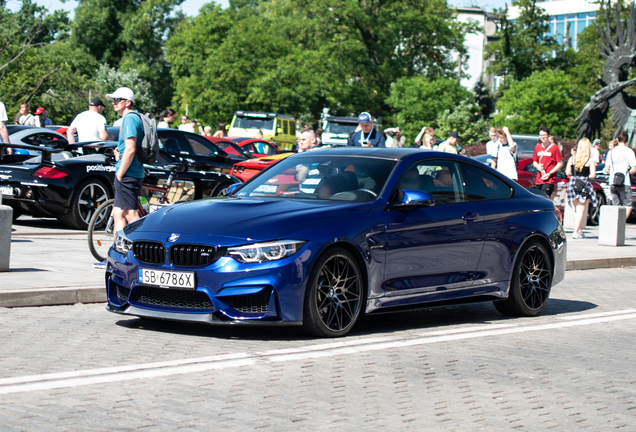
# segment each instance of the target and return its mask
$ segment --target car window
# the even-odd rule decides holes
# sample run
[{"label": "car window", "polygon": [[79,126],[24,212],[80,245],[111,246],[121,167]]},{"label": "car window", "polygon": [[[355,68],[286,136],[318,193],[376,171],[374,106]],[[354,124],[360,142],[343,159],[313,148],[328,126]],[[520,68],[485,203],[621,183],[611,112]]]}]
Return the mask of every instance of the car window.
[{"label": "car window", "polygon": [[329,155],[315,156],[294,157],[282,160],[252,180],[235,193],[236,197],[268,197],[280,199],[312,199],[340,201],[359,201],[368,202],[376,199],[383,189],[395,165],[396,161],[362,157],[340,156]]},{"label": "car window", "polygon": [[468,200],[472,202],[490,200],[506,199],[512,197],[512,188],[495,176],[478,167],[464,163],[460,163],[461,172],[463,177],[466,192]]},{"label": "car window", "polygon": [[451,161],[436,161],[435,160],[421,162],[409,167],[401,177],[398,187],[402,189],[411,189],[420,190],[428,192],[433,196],[436,205],[441,205],[466,202],[462,179],[456,163]]},{"label": "car window", "polygon": [[67,140],[64,139],[57,135],[48,133],[41,133],[43,134],[39,134],[42,141],[44,145],[50,146],[52,145],[57,147],[60,146],[64,147],[63,146],[67,145]]},{"label": "car window", "polygon": [[256,147],[256,153],[269,155],[273,155],[277,153],[273,149],[269,144],[262,142],[257,142],[252,144]]},{"label": "car window", "polygon": [[189,155],[194,153],[188,141],[178,134],[169,133],[171,134],[159,134],[160,141],[159,145],[161,149],[163,149],[170,154],[175,155]]},{"label": "car window", "polygon": [[218,148],[215,144],[208,140],[204,138],[200,138],[191,136],[188,136],[188,140],[195,154],[201,155],[205,156],[218,154]]},{"label": "car window", "polygon": [[296,124],[295,120],[290,120],[289,123],[289,133],[292,135],[296,135]]},{"label": "car window", "polygon": [[30,134],[32,135],[28,135],[23,138],[22,137],[22,141],[28,144],[35,145],[39,146],[43,144],[39,134]]}]

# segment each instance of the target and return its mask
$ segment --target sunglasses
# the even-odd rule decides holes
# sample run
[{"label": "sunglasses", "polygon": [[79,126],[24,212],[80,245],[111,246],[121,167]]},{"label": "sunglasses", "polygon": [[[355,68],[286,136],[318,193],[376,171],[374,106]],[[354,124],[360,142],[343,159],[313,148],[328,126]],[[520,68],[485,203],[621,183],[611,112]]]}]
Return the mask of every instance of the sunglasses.
[{"label": "sunglasses", "polygon": [[121,102],[122,101],[126,100],[128,99],[118,98],[114,98],[113,101],[113,103],[117,104]]}]

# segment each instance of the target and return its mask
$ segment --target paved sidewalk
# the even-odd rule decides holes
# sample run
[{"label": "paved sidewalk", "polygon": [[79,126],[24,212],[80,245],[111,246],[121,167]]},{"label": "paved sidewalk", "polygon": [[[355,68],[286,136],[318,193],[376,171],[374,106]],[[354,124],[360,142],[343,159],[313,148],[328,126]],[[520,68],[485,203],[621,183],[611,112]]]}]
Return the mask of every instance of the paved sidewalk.
[{"label": "paved sidewalk", "polygon": [[[22,217],[17,224],[13,224],[10,272],[0,272],[0,307],[17,307],[102,302],[106,301],[104,286],[104,270],[92,267],[95,261],[89,251],[86,232],[63,229],[57,221]],[[598,227],[589,227],[585,230],[586,238],[578,240],[571,240],[571,232],[568,232],[568,257],[567,270],[578,270],[636,266],[636,225],[628,224],[626,234],[626,246],[620,247],[598,246]]]}]

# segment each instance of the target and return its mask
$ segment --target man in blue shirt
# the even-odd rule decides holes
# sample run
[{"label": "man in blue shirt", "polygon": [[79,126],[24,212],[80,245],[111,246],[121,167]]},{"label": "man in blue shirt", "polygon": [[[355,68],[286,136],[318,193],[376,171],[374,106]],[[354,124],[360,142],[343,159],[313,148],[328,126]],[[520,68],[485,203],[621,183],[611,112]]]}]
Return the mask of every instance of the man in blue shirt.
[{"label": "man in blue shirt", "polygon": [[114,233],[124,228],[128,224],[140,218],[137,205],[143,179],[145,175],[143,164],[139,161],[136,155],[137,145],[141,145],[144,136],[143,125],[139,115],[133,110],[134,102],[134,93],[130,88],[120,87],[112,94],[105,95],[107,99],[113,101],[113,109],[123,118],[116,155],[116,176],[114,184],[115,194],[115,199],[113,207]]},{"label": "man in blue shirt", "polygon": [[348,146],[375,147],[385,147],[385,136],[373,128],[373,120],[370,114],[366,112],[362,112],[358,117],[359,128],[360,130],[353,133],[350,137],[348,144]]}]

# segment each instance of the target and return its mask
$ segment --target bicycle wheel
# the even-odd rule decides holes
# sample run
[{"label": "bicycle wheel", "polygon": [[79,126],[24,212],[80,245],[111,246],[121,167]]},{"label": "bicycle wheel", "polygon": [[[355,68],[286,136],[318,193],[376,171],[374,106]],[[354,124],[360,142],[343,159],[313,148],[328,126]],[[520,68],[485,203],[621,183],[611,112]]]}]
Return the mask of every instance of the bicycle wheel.
[{"label": "bicycle wheel", "polygon": [[88,229],[88,244],[92,255],[100,262],[106,259],[108,251],[113,243],[113,228],[114,224],[112,211],[114,200],[112,199],[101,204],[91,218]]}]

